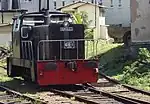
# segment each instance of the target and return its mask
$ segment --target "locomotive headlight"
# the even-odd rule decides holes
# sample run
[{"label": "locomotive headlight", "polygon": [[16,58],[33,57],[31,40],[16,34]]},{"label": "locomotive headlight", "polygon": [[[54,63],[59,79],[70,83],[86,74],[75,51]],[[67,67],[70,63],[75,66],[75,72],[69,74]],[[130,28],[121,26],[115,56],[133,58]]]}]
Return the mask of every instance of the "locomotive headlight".
[{"label": "locomotive headlight", "polygon": [[64,27],[68,27],[69,26],[69,22],[67,21],[66,21],[63,23]]},{"label": "locomotive headlight", "polygon": [[99,69],[97,68],[95,68],[95,73],[99,73]]}]

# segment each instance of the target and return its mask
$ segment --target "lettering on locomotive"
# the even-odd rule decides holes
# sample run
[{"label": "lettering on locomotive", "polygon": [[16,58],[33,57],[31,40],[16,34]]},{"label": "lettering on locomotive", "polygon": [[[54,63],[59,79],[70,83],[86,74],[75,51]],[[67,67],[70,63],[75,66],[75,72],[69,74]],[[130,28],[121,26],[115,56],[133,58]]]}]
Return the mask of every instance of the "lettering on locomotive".
[{"label": "lettering on locomotive", "polygon": [[73,27],[60,27],[60,31],[73,31]]}]

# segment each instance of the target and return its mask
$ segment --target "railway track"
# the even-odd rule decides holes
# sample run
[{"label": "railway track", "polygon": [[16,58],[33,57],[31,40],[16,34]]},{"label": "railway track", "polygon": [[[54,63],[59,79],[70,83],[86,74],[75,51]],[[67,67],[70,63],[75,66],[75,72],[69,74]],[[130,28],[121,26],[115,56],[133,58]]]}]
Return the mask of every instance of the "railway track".
[{"label": "railway track", "polygon": [[[78,101],[80,101],[79,104],[81,103],[94,104],[113,104],[111,103],[118,104],[150,104],[150,93],[142,90],[136,89],[130,86],[121,84],[117,81],[107,76],[103,75],[100,76],[103,76],[103,81],[100,81],[100,83],[94,84],[92,86],[88,84],[82,85],[63,86],[50,86],[47,91],[54,93],[53,96],[61,95],[61,96],[70,98],[74,100],[77,100],[75,103],[75,104],[77,103],[78,104]],[[42,102],[31,98],[27,96],[26,96],[2,86],[0,86],[0,104],[6,104],[6,102],[12,103],[13,101],[13,104],[34,104],[32,103],[35,102],[41,102],[39,103],[34,103],[35,104],[46,104],[46,102]],[[66,101],[70,104],[73,104],[70,100]],[[50,96],[49,98],[53,95],[48,94],[44,97],[49,96]],[[64,97],[62,100],[62,102],[66,102]],[[9,100],[10,98],[10,102]],[[44,91],[44,88],[43,89]]]},{"label": "railway track", "polygon": [[[128,85],[124,85],[113,79],[103,74],[100,75],[103,76],[104,80],[99,83],[91,85],[88,84],[84,85],[76,85],[69,88],[70,87],[65,87],[66,88],[62,89],[64,87],[55,88],[49,90],[60,95],[65,96],[71,98],[71,97],[79,101],[84,102],[88,104],[113,104],[111,103],[120,104],[150,104],[150,93],[139,89],[134,88]],[[68,89],[70,90],[67,90]]]},{"label": "railway track", "polygon": [[138,103],[131,100],[126,99],[122,97],[119,97],[109,93],[102,91],[97,90],[91,87],[84,85],[71,85],[73,86],[58,87],[50,89],[50,91],[60,95],[70,98],[74,98],[72,99],[76,100],[89,104],[138,104]]},{"label": "railway track", "polygon": [[2,86],[0,86],[0,104],[45,104],[47,103],[36,99],[34,99],[28,96],[22,94],[18,92],[12,90],[6,87]]},{"label": "railway track", "polygon": [[150,104],[150,92],[148,92],[132,87],[131,86],[122,84],[116,80],[115,80],[110,77],[109,77],[102,73],[100,73],[101,75],[104,79],[103,79],[97,84],[92,85],[95,86],[96,89],[98,90],[107,92],[117,96],[120,97],[130,100],[131,100],[138,103],[143,104]]}]

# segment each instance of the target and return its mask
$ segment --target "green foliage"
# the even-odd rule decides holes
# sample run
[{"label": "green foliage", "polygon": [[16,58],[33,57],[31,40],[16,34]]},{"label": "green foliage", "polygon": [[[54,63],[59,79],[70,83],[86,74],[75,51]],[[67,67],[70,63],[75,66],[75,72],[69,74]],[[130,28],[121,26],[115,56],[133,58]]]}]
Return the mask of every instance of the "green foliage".
[{"label": "green foliage", "polygon": [[[148,90],[150,90],[150,51],[148,49],[144,48],[140,48],[139,51],[138,57],[136,61],[135,61],[130,65],[124,66],[123,71],[122,77],[120,77],[120,80],[124,83],[132,85],[141,87],[142,88]],[[145,63],[142,63],[143,62]]]},{"label": "green foliage", "polygon": [[[106,74],[115,78],[119,80],[123,83],[126,84],[132,85],[145,90],[149,90],[150,92],[150,51],[148,49],[144,48],[140,48],[138,53],[138,57],[137,58],[133,60],[134,59],[126,59],[126,57],[123,57],[124,52],[119,49],[117,52],[116,50],[114,55],[113,53],[112,55],[113,51],[110,51],[112,57],[113,56],[117,57],[119,53],[120,54],[119,57],[115,58],[112,60],[111,61],[110,56],[108,57],[105,56],[105,61],[107,58],[107,64],[106,64],[101,68],[99,69],[102,71]],[[100,59],[100,65],[103,62],[101,58],[103,58],[102,56]],[[105,54],[106,56],[106,53]]]},{"label": "green foliage", "polygon": [[94,28],[91,28],[89,27],[92,21],[93,20],[88,20],[88,13],[84,11],[79,12],[71,13],[73,17],[73,19],[75,24],[83,24],[85,29],[85,31],[84,31],[86,35],[85,34],[85,38],[92,39],[93,37],[94,32]]},{"label": "green foliage", "polygon": [[148,49],[144,48],[140,48],[139,51],[138,59],[141,61],[150,63],[150,51]]}]

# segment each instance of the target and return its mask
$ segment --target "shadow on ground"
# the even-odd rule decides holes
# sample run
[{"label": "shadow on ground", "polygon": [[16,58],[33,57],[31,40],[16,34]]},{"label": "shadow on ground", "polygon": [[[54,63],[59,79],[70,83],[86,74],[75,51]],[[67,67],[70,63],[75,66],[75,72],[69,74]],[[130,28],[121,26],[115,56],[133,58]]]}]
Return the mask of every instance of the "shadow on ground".
[{"label": "shadow on ground", "polygon": [[128,64],[132,63],[132,61],[130,57],[128,56],[129,50],[122,45],[123,46],[120,46],[113,48],[106,52],[100,55],[99,56],[99,68],[100,72],[102,72],[109,76],[117,76],[115,75],[119,74],[123,73],[123,67],[126,65],[130,65]]},{"label": "shadow on ground", "polygon": [[50,89],[56,88],[54,89],[59,89],[67,91],[75,91],[75,92],[79,89],[81,89],[81,86],[67,85],[59,85],[55,86],[57,85],[43,86],[39,86],[35,83],[28,81],[21,80],[20,78],[10,78],[12,79],[7,81],[1,82],[0,80],[0,85],[4,85],[6,87],[19,92],[25,94],[35,94],[43,92],[50,92]]},{"label": "shadow on ground", "polygon": [[0,82],[0,84],[5,86],[9,88],[19,92],[21,93],[32,94],[36,94],[39,90],[40,92],[40,88],[35,84],[31,83],[27,83],[26,81],[15,78],[13,79],[8,81]]}]

